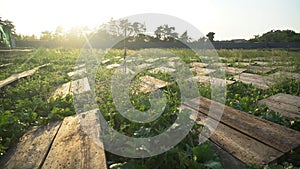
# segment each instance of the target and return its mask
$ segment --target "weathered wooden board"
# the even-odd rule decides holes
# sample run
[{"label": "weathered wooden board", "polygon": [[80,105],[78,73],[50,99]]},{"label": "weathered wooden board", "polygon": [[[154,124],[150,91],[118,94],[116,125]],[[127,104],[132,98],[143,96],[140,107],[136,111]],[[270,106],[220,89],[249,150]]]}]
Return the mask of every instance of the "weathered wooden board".
[{"label": "weathered wooden board", "polygon": [[119,64],[116,63],[106,66],[106,69],[112,69],[122,66]]},{"label": "weathered wooden board", "polygon": [[202,75],[207,75],[216,71],[217,70],[204,68],[196,67],[192,67],[194,68],[190,68],[190,70],[196,72],[196,74],[201,76]]},{"label": "weathered wooden board", "polygon": [[270,86],[274,84],[275,83],[268,78],[260,75],[248,73],[242,73],[239,75],[234,76],[234,78],[236,81],[240,81],[246,84],[251,84],[256,87],[264,90],[269,88]]},{"label": "weathered wooden board", "polygon": [[177,57],[171,57],[167,59],[170,61],[179,60],[181,58]]},{"label": "weathered wooden board", "polygon": [[241,66],[245,67],[250,65],[252,63],[248,62],[235,62],[234,65]]},{"label": "weathered wooden board", "polygon": [[118,73],[125,74],[123,73],[128,74],[134,74],[135,72],[127,67],[125,66],[123,66],[119,68],[116,70],[116,73]]},{"label": "weathered wooden board", "polygon": [[279,93],[275,95],[265,99],[260,100],[258,103],[261,105],[267,105],[269,109],[270,109],[281,114],[286,117],[291,118],[300,117],[300,97],[282,93]]},{"label": "weathered wooden board", "polygon": [[300,79],[300,74],[298,73],[284,72],[281,71],[268,75],[268,77],[275,79],[289,78]]},{"label": "weathered wooden board", "polygon": [[81,65],[76,65],[74,68],[74,70],[77,70],[85,67],[85,64],[79,64]]},{"label": "weathered wooden board", "polygon": [[56,90],[52,96],[54,99],[60,96],[63,97],[64,97],[68,94],[79,94],[90,91],[90,86],[87,77],[84,77],[84,78],[69,82],[64,84],[58,88]]},{"label": "weathered wooden board", "polygon": [[225,84],[230,85],[236,82],[234,81],[224,79],[216,78],[208,76],[195,76],[187,80],[191,80],[201,83],[210,84],[216,86],[224,86]]},{"label": "weathered wooden board", "polygon": [[88,79],[86,76],[85,78],[79,79],[71,82],[71,87],[70,92],[75,94],[79,94],[90,91],[91,90],[90,87],[88,80]]},{"label": "weathered wooden board", "polygon": [[2,64],[1,63],[0,68],[6,67],[10,65],[12,65],[12,63],[8,63],[6,64]]},{"label": "weathered wooden board", "polygon": [[152,63],[157,61],[161,59],[159,58],[150,58],[144,61]]},{"label": "weathered wooden board", "polygon": [[79,114],[75,116],[66,117],[63,122],[61,127],[56,136],[53,142],[50,150],[43,164],[42,168],[71,168],[78,169],[76,168],[85,169],[90,169],[99,168],[103,169],[107,168],[106,163],[105,153],[102,147],[92,138],[83,130],[89,127],[87,126],[83,129],[80,122],[83,118],[87,118],[90,123],[84,123],[91,126],[88,128],[93,128],[95,132],[100,132],[100,127],[93,126],[97,120],[94,110],[83,114]]},{"label": "weathered wooden board", "polygon": [[209,66],[209,68],[213,68],[226,67],[230,65],[229,63],[215,62],[216,63],[211,63]]},{"label": "weathered wooden board", "polygon": [[[223,112],[222,104],[200,97],[201,98],[196,98],[184,103],[183,105],[199,112],[199,117],[197,118],[200,123],[204,124],[205,119],[208,115],[217,122],[217,115],[223,113],[223,114],[217,129],[212,134],[210,138],[215,143],[240,160],[248,164],[252,164],[263,165],[273,161],[285,155],[292,150],[300,147],[300,132],[287,128],[241,111],[225,106]],[[211,104],[214,104],[215,110],[210,110]],[[194,106],[199,102],[199,108]],[[210,127],[208,123],[208,128]]]},{"label": "weathered wooden board", "polygon": [[86,68],[83,68],[76,70],[68,73],[67,75],[71,77],[73,76],[77,76],[84,75],[86,72]]},{"label": "weathered wooden board", "polygon": [[274,67],[270,67],[256,66],[249,66],[248,65],[247,70],[255,73],[261,73],[266,74],[272,71],[276,70],[276,68]]},{"label": "weathered wooden board", "polygon": [[40,66],[39,66],[30,70],[19,73],[12,75],[6,79],[1,81],[0,82],[0,88],[1,88],[19,79],[29,76],[33,75],[37,70],[50,64],[45,64]]},{"label": "weathered wooden board", "polygon": [[20,169],[35,169],[41,167],[42,164],[47,155],[48,152],[51,147],[51,143],[52,143],[61,125],[61,122],[55,122],[45,126],[38,127],[34,127],[22,136],[19,142],[15,148],[10,150],[0,163],[1,168],[8,169],[13,169],[11,168]]},{"label": "weathered wooden board", "polygon": [[29,53],[30,53],[34,50],[30,49],[0,49],[0,56],[3,57],[13,57],[23,55]]},{"label": "weathered wooden board", "polygon": [[146,93],[147,93],[157,90],[157,89],[165,87],[168,83],[159,79],[146,75],[147,76],[143,76],[139,78],[141,82],[139,87],[139,91]]},{"label": "weathered wooden board", "polygon": [[226,67],[225,71],[227,72],[225,73],[232,74],[239,74],[247,70],[247,69],[240,68],[230,67]]},{"label": "weathered wooden board", "polygon": [[263,66],[265,66],[271,64],[268,62],[260,61],[256,61],[253,63]]},{"label": "weathered wooden board", "polygon": [[156,73],[160,72],[165,73],[172,73],[176,71],[176,69],[165,67],[161,66],[163,67],[159,67],[149,70],[150,73]]},{"label": "weathered wooden board", "polygon": [[167,66],[170,67],[175,68],[175,62],[171,61],[169,61],[168,63],[167,61]]},{"label": "weathered wooden board", "polygon": [[200,62],[194,62],[190,63],[190,66],[193,67],[198,67],[203,68],[207,66],[208,66],[208,64]]},{"label": "weathered wooden board", "polygon": [[110,59],[108,59],[101,61],[102,64],[106,64],[106,63],[110,62]]},{"label": "weathered wooden board", "polygon": [[142,70],[151,66],[153,65],[151,64],[144,63],[142,64],[137,65],[137,68]]}]

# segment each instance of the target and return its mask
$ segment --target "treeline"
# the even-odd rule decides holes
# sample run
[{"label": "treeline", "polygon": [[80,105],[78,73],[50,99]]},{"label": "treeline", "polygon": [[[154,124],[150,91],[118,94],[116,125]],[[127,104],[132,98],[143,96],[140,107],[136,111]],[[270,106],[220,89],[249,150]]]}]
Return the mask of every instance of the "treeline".
[{"label": "treeline", "polygon": [[111,47],[113,45],[121,46],[125,37],[125,43],[131,43],[132,45],[141,46],[137,44],[154,44],[154,42],[167,43],[169,47],[173,42],[175,47],[183,42],[185,43],[194,44],[198,42],[218,42],[225,43],[229,42],[236,43],[243,43],[256,42],[260,43],[287,42],[300,42],[300,34],[290,30],[273,30],[262,35],[255,35],[254,38],[247,40],[240,40],[214,41],[215,32],[209,32],[206,36],[195,38],[190,37],[187,30],[181,34],[176,31],[176,27],[165,24],[157,27],[153,34],[147,34],[147,29],[145,23],[134,22],[130,22],[126,19],[116,20],[112,18],[108,22],[103,24],[96,28],[92,29],[85,27],[78,27],[66,30],[62,27],[57,27],[55,31],[50,31],[48,30],[41,32],[40,38],[35,35],[30,35],[32,36],[16,34],[14,26],[12,22],[10,22],[11,28],[15,31],[13,36],[17,43],[17,46],[24,47],[37,47],[41,46],[46,47],[81,47],[88,42],[90,42],[86,45],[92,45],[92,47],[101,48]]},{"label": "treeline", "polygon": [[262,36],[257,35],[256,34],[254,38],[249,40],[249,42],[300,42],[300,33],[296,33],[295,31],[291,30],[272,30],[268,32],[263,34]]},{"label": "treeline", "polygon": [[[93,30],[92,30],[87,27],[79,27],[66,31],[61,27],[57,27],[54,32],[49,31],[45,31],[41,32],[41,36],[38,38],[34,35],[30,36],[24,35],[18,35],[16,40],[29,41],[44,41],[43,44],[46,41],[51,44],[56,43],[54,44],[61,45],[73,43],[76,46],[84,43],[88,39],[90,43],[99,46],[108,46],[117,42],[121,41],[125,38],[127,43],[136,42],[175,42],[179,41],[184,42],[193,42],[192,38],[188,36],[188,32],[186,31],[180,35],[175,31],[175,27],[166,24],[160,26],[155,30],[153,35],[146,35],[146,25],[138,22],[130,22],[126,19],[121,20],[117,20],[111,19],[110,21],[104,24]],[[208,38],[203,37],[199,37],[199,41],[204,41]]]}]

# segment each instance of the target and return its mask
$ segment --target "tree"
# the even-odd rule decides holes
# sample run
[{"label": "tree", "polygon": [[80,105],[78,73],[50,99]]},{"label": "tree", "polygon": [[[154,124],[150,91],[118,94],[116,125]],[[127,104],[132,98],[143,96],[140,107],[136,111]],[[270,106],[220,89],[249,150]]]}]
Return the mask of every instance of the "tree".
[{"label": "tree", "polygon": [[41,35],[40,40],[46,40],[47,41],[52,40],[52,33],[51,32],[46,30],[46,31],[41,32]]},{"label": "tree", "polygon": [[257,35],[253,38],[248,41],[252,42],[262,42],[266,43],[271,42],[300,42],[300,33],[296,33],[295,31],[291,30],[272,30],[268,32],[263,34],[262,36]]},{"label": "tree", "polygon": [[202,42],[202,43],[206,41],[207,38],[203,37],[201,37],[196,41],[201,42]]},{"label": "tree", "polygon": [[215,33],[214,32],[210,32],[206,35],[208,39],[208,40],[212,42],[214,41],[214,37]]},{"label": "tree", "polygon": [[53,35],[53,39],[57,42],[62,42],[64,38],[64,31],[63,27],[59,26],[58,26],[55,31]]},{"label": "tree", "polygon": [[112,17],[111,19],[107,24],[103,24],[100,29],[105,30],[114,38],[124,38],[126,32],[126,37],[132,36],[136,36],[146,31],[145,25],[138,22],[136,22],[132,23],[127,20],[129,19],[114,20]]},{"label": "tree", "polygon": [[179,40],[181,40],[181,41],[186,43],[187,42],[188,42],[192,39],[188,36],[187,31],[186,31],[180,36]]},{"label": "tree", "polygon": [[157,28],[154,33],[156,37],[156,39],[162,40],[165,41],[176,41],[174,40],[178,39],[178,34],[179,33],[175,32],[175,27],[169,27],[166,23],[165,25],[157,27]]}]

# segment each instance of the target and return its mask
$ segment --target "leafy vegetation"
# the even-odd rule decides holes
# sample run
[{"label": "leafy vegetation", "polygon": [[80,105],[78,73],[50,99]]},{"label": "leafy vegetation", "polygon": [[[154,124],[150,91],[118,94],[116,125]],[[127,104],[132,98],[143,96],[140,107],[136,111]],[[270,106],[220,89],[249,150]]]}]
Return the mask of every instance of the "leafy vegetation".
[{"label": "leafy vegetation", "polygon": [[76,55],[80,51],[63,49],[51,50],[39,49],[25,56],[21,56],[16,58],[1,58],[1,62],[11,62],[14,64],[0,70],[7,76],[12,73],[22,72],[23,71],[45,63],[51,63],[51,65],[41,69],[33,75],[33,76],[21,79],[14,83],[0,89],[0,149],[1,156],[4,155],[5,151],[13,144],[17,142],[20,137],[30,126],[46,124],[51,121],[56,120],[60,120],[67,116],[74,114],[74,110],[71,95],[65,98],[49,99],[51,95],[58,86],[70,80],[66,73],[73,69],[72,68],[76,60]]},{"label": "leafy vegetation", "polygon": [[[55,120],[60,120],[67,116],[74,114],[73,98],[69,95],[64,98],[50,99],[51,95],[58,86],[71,80],[66,74],[74,69],[80,51],[76,49],[37,49],[33,53],[23,56],[19,56],[11,58],[0,58],[0,63],[13,63],[13,64],[0,69],[0,81],[14,73],[18,73],[35,67],[43,64],[50,63],[48,67],[42,68],[31,77],[24,78],[5,87],[0,89],[0,151],[2,157],[9,147],[18,141],[20,137],[29,127],[37,125],[43,125]],[[139,73],[136,78],[145,75],[149,75],[170,82],[163,90],[163,94],[167,99],[167,105],[160,117],[152,122],[142,124],[138,123],[132,122],[125,118],[116,110],[111,92],[110,86],[111,78],[115,71],[106,69],[101,66],[96,69],[91,70],[87,69],[95,73],[95,89],[97,104],[102,114],[112,127],[116,130],[126,135],[134,137],[147,137],[156,135],[163,132],[174,123],[174,121],[181,112],[177,109],[180,104],[180,91],[177,84],[174,81],[167,73],[158,73],[154,74],[146,70]],[[187,136],[177,145],[165,153],[153,157],[138,159],[125,158],[106,152],[108,164],[111,168],[217,168],[222,168],[218,158],[207,142],[198,145],[198,137],[199,133],[204,127],[200,125],[195,125]],[[227,96],[226,105],[294,129],[300,131],[300,119],[288,119],[277,113],[270,110],[265,106],[258,106],[257,101],[279,93],[285,93],[300,96],[300,84],[299,79],[288,79],[279,79],[275,85],[266,90],[262,90],[250,85],[239,82],[227,87]],[[287,64],[297,67],[291,72],[299,72],[298,68],[300,52],[288,52],[284,50],[217,50],[218,54],[222,57],[221,61],[226,62],[235,67],[240,67],[234,62],[244,62],[245,59],[260,58],[277,66],[283,66],[282,71]],[[149,99],[149,94],[145,94],[133,91],[130,95],[131,102],[136,109],[143,111],[148,110],[150,106]],[[185,49],[165,49],[169,52],[177,56],[186,63],[201,61],[193,51]],[[111,62],[120,62],[120,58],[116,59],[116,56],[122,56],[123,51],[116,49],[102,51],[93,51],[96,56],[111,60]],[[211,90],[209,85],[199,83],[198,86],[200,95],[211,99]],[[293,166],[288,163],[269,165],[265,168],[279,168],[285,166]],[[215,55],[214,51],[198,51],[198,54]],[[299,155],[295,152],[294,159],[287,159],[287,163],[299,160]],[[132,54],[136,51],[128,50],[128,55]],[[226,75],[226,79],[231,79],[233,75]],[[90,60],[89,62],[98,63],[99,61]],[[254,60],[248,60],[249,63],[254,64]],[[256,168],[256,166],[249,166],[249,168]],[[292,60],[293,63],[286,63]]]},{"label": "leafy vegetation", "polygon": [[262,36],[256,35],[255,38],[248,40],[251,42],[300,42],[300,34],[295,32],[296,31],[290,30],[272,30],[268,32],[263,34]]}]

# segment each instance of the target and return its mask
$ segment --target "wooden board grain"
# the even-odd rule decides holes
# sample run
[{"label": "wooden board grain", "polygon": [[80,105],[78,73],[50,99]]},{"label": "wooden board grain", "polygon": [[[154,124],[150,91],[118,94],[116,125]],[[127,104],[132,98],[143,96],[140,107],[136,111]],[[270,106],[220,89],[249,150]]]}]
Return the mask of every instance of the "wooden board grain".
[{"label": "wooden board grain", "polygon": [[67,75],[71,77],[74,76],[80,76],[85,74],[86,72],[86,68],[80,68],[82,69],[75,70],[71,72],[70,71]]},{"label": "wooden board grain", "polygon": [[50,64],[48,63],[49,64],[45,64],[34,68],[23,72],[12,75],[6,79],[1,81],[0,82],[0,88],[1,88],[17,80],[28,76],[32,76],[37,70]]},{"label": "wooden board grain", "polygon": [[159,73],[157,72],[166,73],[172,73],[176,71],[176,69],[171,68],[162,66],[160,67],[159,67],[149,70],[150,73]]},{"label": "wooden board grain", "polygon": [[235,62],[234,65],[241,66],[245,67],[251,65],[251,63],[249,62]]},{"label": "wooden board grain", "polygon": [[53,141],[61,125],[61,122],[50,123],[48,126],[34,127],[21,137],[20,141],[15,149],[11,150],[13,152],[8,152],[9,156],[8,157],[4,157],[4,159],[0,164],[4,169],[13,169],[11,168],[20,169],[36,169],[40,167],[45,159]]},{"label": "wooden board grain", "polygon": [[294,118],[299,117],[300,119],[300,97],[282,93],[279,93],[275,95],[259,101],[258,103],[261,105],[267,105],[269,109],[270,109],[281,114],[286,117],[290,118]]},{"label": "wooden board grain", "polygon": [[189,66],[194,67],[198,67],[203,68],[209,65],[207,63],[197,62],[193,62],[189,64],[191,65]]},{"label": "wooden board grain", "polygon": [[247,70],[247,69],[240,68],[230,67],[226,67],[225,72],[229,74],[240,74]]},{"label": "wooden board grain", "polygon": [[54,99],[60,96],[63,97],[64,97],[68,94],[79,94],[90,91],[91,90],[90,87],[87,77],[83,77],[85,78],[75,80],[64,84],[60,86],[60,87],[56,89],[52,96]]},{"label": "wooden board grain", "polygon": [[204,76],[202,75],[207,75],[216,71],[215,69],[211,69],[196,67],[190,68],[191,71],[194,71],[197,75],[201,75]]},{"label": "wooden board grain", "polygon": [[264,90],[267,89],[274,84],[274,82],[270,80],[270,78],[255,74],[247,73],[242,73],[238,75],[233,76],[236,81],[240,81],[246,84],[251,84],[256,87]]},{"label": "wooden board grain", "polygon": [[271,67],[257,66],[249,66],[248,65],[247,70],[255,73],[259,73],[266,74],[275,70],[277,69],[275,67]]},{"label": "wooden board grain", "polygon": [[296,79],[300,79],[300,74],[298,73],[293,73],[289,72],[279,71],[280,72],[276,72],[272,74],[271,74],[267,76],[271,78],[272,79],[276,79],[274,80],[279,79],[289,78]]},{"label": "wooden board grain", "polygon": [[157,90],[157,89],[165,87],[168,83],[159,79],[146,75],[147,76],[143,76],[139,78],[141,82],[139,88],[140,91],[146,93],[147,93]]},{"label": "wooden board grain", "polygon": [[[208,115],[217,122],[217,114],[223,113],[220,123],[217,129],[210,138],[214,142],[237,158],[246,163],[249,164],[253,163],[259,165],[263,165],[273,161],[300,147],[300,132],[279,125],[262,119],[260,118],[235,109],[225,106],[223,112],[221,104],[202,97],[199,97],[184,103],[184,106],[191,108],[200,112],[199,115],[202,116],[200,123],[204,123],[203,118],[205,119]],[[212,103],[218,105],[219,108],[214,109],[212,113],[210,113],[210,107]],[[199,107],[195,107],[199,101]]]},{"label": "wooden board grain", "polygon": [[[61,168],[84,169],[91,169],[98,168],[105,169],[107,168],[106,163],[105,153],[102,147],[100,146],[82,130],[80,123],[80,118],[81,120],[83,114],[78,114],[78,115],[67,117],[65,118],[59,131],[43,164],[42,168],[48,169],[49,168]],[[91,122],[96,120],[93,115],[86,115],[93,112],[86,112],[85,116],[89,116],[94,119],[89,119]],[[95,126],[91,126],[95,123],[91,123],[89,128],[98,128]],[[100,130],[100,126],[98,129]]]},{"label": "wooden board grain", "polygon": [[6,66],[12,65],[12,63],[8,63],[6,64],[2,64],[1,63],[0,68],[8,67]]},{"label": "wooden board grain", "polygon": [[187,80],[191,80],[201,83],[210,84],[216,86],[224,86],[225,84],[230,85],[235,83],[235,81],[228,80],[224,79],[216,78],[208,76],[195,76]]}]

